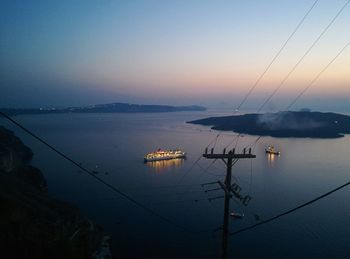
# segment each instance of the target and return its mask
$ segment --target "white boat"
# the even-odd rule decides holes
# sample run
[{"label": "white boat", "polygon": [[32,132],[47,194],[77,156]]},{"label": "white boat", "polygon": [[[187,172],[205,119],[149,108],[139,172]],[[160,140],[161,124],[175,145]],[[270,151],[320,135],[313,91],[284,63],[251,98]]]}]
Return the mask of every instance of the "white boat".
[{"label": "white boat", "polygon": [[178,149],[176,150],[164,150],[158,149],[157,151],[150,153],[146,154],[144,157],[144,161],[146,162],[157,161],[175,159],[184,158],[186,157],[186,153],[185,152]]},{"label": "white boat", "polygon": [[233,212],[232,212],[231,211],[230,216],[237,219],[242,219],[244,216],[243,212],[241,215],[241,213]]},{"label": "white boat", "polygon": [[265,150],[265,152],[269,154],[279,155],[282,153],[279,151],[275,150],[275,148],[273,146],[269,145]]}]

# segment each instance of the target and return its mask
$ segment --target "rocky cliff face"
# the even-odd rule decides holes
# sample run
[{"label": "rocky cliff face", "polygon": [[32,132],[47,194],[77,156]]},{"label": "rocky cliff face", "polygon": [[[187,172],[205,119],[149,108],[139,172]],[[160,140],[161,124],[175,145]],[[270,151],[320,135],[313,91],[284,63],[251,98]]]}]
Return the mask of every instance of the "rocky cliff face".
[{"label": "rocky cliff face", "polygon": [[98,256],[101,244],[105,242],[106,239],[101,229],[79,213],[78,209],[67,203],[53,199],[48,195],[46,181],[40,170],[30,165],[29,163],[33,155],[32,151],[27,147],[10,131],[0,126],[0,240],[0,255],[9,258],[93,258]]}]

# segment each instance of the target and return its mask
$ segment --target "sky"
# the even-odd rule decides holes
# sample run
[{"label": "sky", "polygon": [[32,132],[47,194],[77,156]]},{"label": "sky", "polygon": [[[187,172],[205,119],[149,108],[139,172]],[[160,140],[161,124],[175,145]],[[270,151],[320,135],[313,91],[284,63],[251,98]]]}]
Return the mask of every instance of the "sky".
[{"label": "sky", "polygon": [[[0,107],[13,107],[70,106],[115,102],[144,103],[182,105],[197,104],[209,107],[236,107],[278,51],[315,0],[250,0],[213,1],[201,0],[118,1],[62,0],[58,1],[2,0],[0,4],[0,80],[1,86]],[[248,99],[245,107],[256,109],[278,85],[344,4],[346,0],[319,0],[305,21]],[[266,110],[283,109],[316,76],[350,39],[350,3],[267,105]],[[300,100],[297,104],[301,107],[323,107],[330,110],[350,107],[350,46],[340,56]]]}]

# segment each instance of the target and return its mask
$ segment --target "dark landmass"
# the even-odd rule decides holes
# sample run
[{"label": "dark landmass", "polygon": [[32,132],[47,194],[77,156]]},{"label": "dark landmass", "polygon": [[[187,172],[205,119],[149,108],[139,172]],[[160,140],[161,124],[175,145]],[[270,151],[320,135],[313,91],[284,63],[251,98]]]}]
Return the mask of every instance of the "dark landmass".
[{"label": "dark landmass", "polygon": [[0,240],[1,254],[3,258],[94,258],[95,254],[100,254],[102,250],[101,245],[107,237],[103,233],[102,229],[80,214],[79,210],[70,204],[51,198],[48,193],[46,181],[40,170],[30,165],[29,163],[33,155],[32,151],[27,147],[10,131],[0,126]]},{"label": "dark landmass", "polygon": [[203,111],[207,109],[205,107],[192,105],[193,106],[179,106],[157,105],[144,105],[121,103],[112,103],[110,104],[102,104],[90,106],[82,107],[55,108],[49,108],[27,109],[0,109],[4,113],[11,116],[22,114],[46,114],[69,113],[156,113],[167,112],[190,111]]},{"label": "dark landmass", "polygon": [[297,112],[287,111],[289,112],[284,112],[260,114],[248,114],[235,116],[215,117],[207,118],[188,122],[188,123],[212,126],[212,129],[228,131],[232,131],[245,134],[267,136],[277,137],[318,138],[338,138],[350,133],[350,116],[340,114],[302,111]]}]

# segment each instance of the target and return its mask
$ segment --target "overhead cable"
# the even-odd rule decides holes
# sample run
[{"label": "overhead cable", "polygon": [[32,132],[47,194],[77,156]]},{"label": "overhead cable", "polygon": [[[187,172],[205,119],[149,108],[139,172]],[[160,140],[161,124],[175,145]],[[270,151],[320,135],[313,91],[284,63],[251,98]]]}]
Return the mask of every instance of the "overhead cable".
[{"label": "overhead cable", "polygon": [[329,191],[317,197],[298,206],[288,210],[284,212],[272,217],[265,220],[263,220],[257,223],[247,227],[238,230],[230,233],[230,235],[236,235],[243,232],[253,229],[259,226],[264,225],[270,222],[277,220],[277,219],[292,213],[303,208],[316,202],[350,185],[350,181],[344,184]]},{"label": "overhead cable", "polygon": [[62,152],[34,133],[6,114],[0,110],[0,114],[6,119],[40,142],[46,146],[60,156],[66,160],[73,164],[84,172],[88,175],[107,187],[114,192],[121,196],[135,205],[140,208],[154,216],[186,232],[190,232],[187,229],[181,226],[169,219],[161,215],[145,205],[141,203],[116,187],[97,176],[92,172],[84,167],[79,163],[75,161],[67,155]]}]

